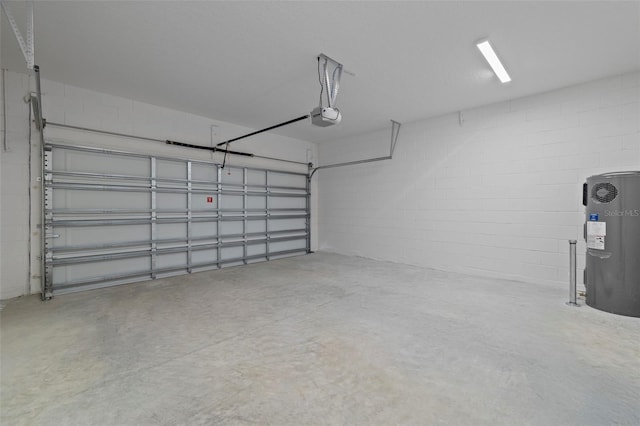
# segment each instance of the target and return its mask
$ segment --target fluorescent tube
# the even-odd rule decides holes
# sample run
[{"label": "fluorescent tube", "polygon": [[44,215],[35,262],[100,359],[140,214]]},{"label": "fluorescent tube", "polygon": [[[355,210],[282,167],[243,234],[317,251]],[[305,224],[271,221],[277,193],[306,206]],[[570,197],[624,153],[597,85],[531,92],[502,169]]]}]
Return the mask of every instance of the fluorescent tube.
[{"label": "fluorescent tube", "polygon": [[483,41],[477,44],[477,46],[493,70],[496,75],[502,83],[505,83],[511,81],[511,79],[503,65],[490,44],[488,40],[487,41]]}]

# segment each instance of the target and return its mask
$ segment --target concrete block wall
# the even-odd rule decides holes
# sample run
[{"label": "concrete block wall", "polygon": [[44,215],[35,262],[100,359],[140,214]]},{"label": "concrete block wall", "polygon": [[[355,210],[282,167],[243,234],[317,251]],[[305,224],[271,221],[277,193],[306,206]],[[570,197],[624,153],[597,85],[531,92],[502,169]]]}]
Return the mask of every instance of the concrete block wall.
[{"label": "concrete block wall", "polygon": [[[568,282],[568,239],[578,239],[578,276],[581,283],[585,249],[582,233],[584,210],[582,203],[582,184],[588,176],[611,171],[640,170],[640,72],[603,79],[533,96],[455,113],[402,125],[394,160],[318,171],[320,249],[441,269],[537,282]],[[390,129],[319,146],[320,165],[387,155]]]},{"label": "concrete block wall", "polygon": [[[8,151],[2,152],[1,165],[0,225],[1,230],[0,300],[40,291],[40,265],[38,258],[40,247],[40,233],[37,226],[40,222],[40,147],[38,134],[34,128],[29,142],[29,107],[22,99],[36,88],[33,77],[20,73],[6,72]],[[208,146],[253,131],[247,128],[203,117],[43,79],[42,84],[44,117],[50,122],[130,134],[165,140],[169,139]],[[48,126],[44,131],[47,139],[86,146],[95,146],[181,158],[186,158],[222,162],[221,154],[126,138],[108,136]],[[317,155],[316,144],[266,133],[232,144],[232,149],[267,156],[302,162],[312,161]],[[229,156],[226,163],[231,165],[307,172],[307,166],[246,157]],[[315,221],[316,215],[312,210],[312,249],[316,247],[317,227]],[[312,205],[317,207],[316,190],[312,186]],[[29,157],[31,151],[31,170]]]},{"label": "concrete block wall", "polygon": [[[29,135],[29,106],[22,99],[28,91],[29,78],[23,74],[5,72],[6,124],[6,151],[4,146],[0,147],[0,300],[29,293],[30,289],[29,253],[30,249],[29,178],[29,156],[30,152]],[[5,123],[0,119],[0,127]],[[0,102],[1,109],[4,102]],[[4,132],[4,126],[0,131]]]}]

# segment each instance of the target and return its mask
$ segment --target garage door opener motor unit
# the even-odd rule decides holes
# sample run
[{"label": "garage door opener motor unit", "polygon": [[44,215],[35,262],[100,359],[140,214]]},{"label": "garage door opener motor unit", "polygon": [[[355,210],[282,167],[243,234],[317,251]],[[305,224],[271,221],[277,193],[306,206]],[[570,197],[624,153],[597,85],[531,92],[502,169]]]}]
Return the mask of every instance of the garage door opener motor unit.
[{"label": "garage door opener motor unit", "polygon": [[586,302],[591,307],[612,313],[640,318],[640,171],[601,174],[589,177],[583,188],[583,203],[586,207],[586,220],[584,231],[587,246],[586,255],[585,283],[587,291]]}]

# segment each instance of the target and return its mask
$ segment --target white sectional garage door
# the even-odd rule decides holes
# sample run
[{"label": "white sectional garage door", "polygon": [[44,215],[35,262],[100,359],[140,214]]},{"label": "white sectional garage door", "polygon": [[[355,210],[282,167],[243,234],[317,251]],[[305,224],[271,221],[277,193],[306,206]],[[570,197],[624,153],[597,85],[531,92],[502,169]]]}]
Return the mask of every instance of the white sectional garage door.
[{"label": "white sectional garage door", "polygon": [[46,287],[55,294],[156,278],[307,253],[310,249],[309,192],[306,174],[282,171],[235,167],[222,167],[217,163],[169,158],[100,149],[48,143],[45,148],[45,220],[47,237],[45,247]]}]

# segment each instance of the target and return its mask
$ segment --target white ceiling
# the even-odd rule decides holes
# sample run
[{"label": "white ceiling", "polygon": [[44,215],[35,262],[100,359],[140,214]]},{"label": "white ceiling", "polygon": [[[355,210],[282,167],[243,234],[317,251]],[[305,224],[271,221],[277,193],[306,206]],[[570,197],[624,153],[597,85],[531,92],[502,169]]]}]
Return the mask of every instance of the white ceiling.
[{"label": "white ceiling", "polygon": [[[388,127],[388,119],[406,122],[549,90],[620,73],[640,69],[640,1],[570,2],[478,1],[408,2],[390,1],[366,2],[278,2],[274,1],[160,2],[46,2],[35,3],[36,59],[44,78],[155,104],[258,129],[308,113],[318,103],[319,87],[316,71],[316,55],[322,52],[343,63],[355,76],[343,75],[337,104],[344,116],[341,125],[322,129],[303,122],[282,128],[276,133],[316,142],[336,139]],[[489,37],[514,80],[507,85],[499,84],[475,46],[477,39]],[[2,18],[2,67],[24,71],[24,63],[6,20]],[[10,4],[20,25],[24,25],[23,4]]]}]

